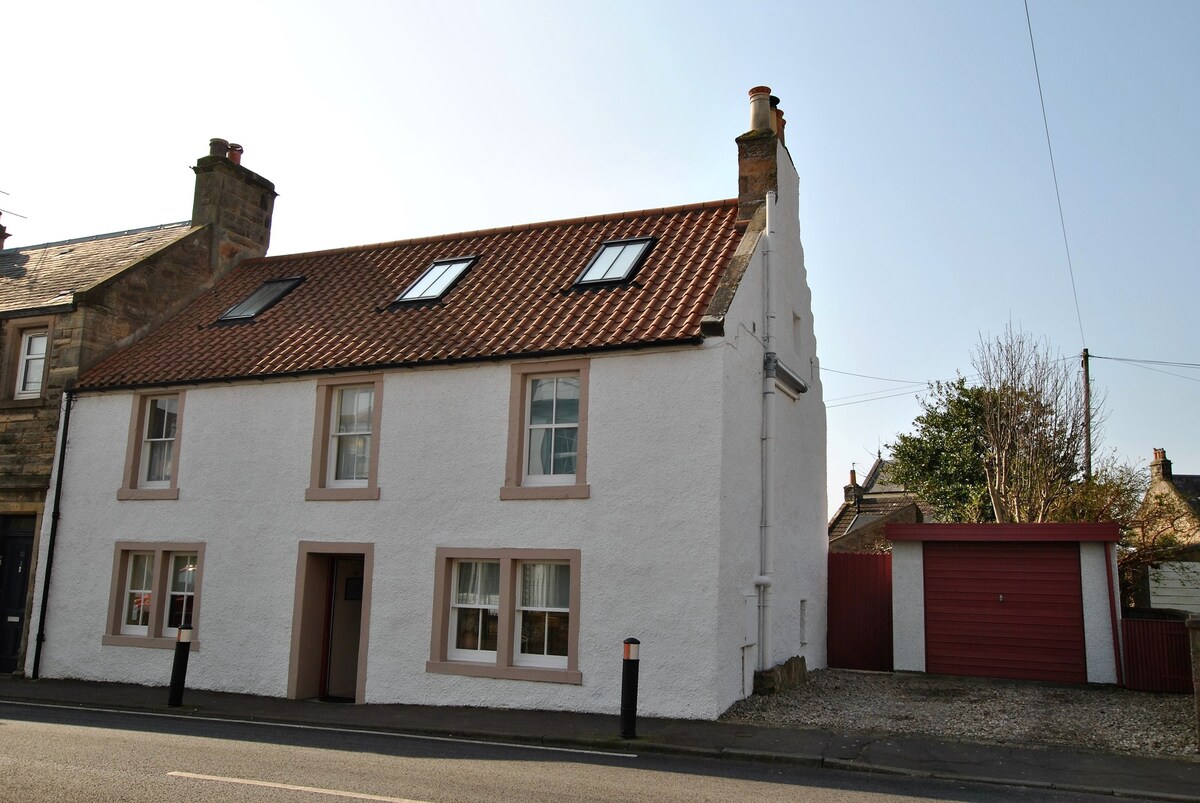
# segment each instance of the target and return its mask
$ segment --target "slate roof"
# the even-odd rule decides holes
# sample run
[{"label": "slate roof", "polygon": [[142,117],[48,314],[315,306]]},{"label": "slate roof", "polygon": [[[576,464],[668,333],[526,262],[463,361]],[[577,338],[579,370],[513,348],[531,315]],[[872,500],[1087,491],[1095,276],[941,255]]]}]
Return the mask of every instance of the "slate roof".
[{"label": "slate roof", "polygon": [[[739,241],[736,199],[693,205],[550,222],[311,253],[267,257],[245,261],[177,316],[142,340],[91,369],[80,380],[80,388],[134,387],[202,381],[542,355],[701,341],[700,323]],[[575,287],[575,282],[604,241],[651,236],[656,241],[645,262],[629,282],[613,286]],[[477,255],[478,261],[436,302],[396,305],[394,300],[437,260]],[[247,323],[217,323],[217,318],[268,280],[303,276],[304,282]]]},{"label": "slate roof", "polygon": [[901,485],[892,481],[889,469],[890,461],[877,458],[861,484],[862,496],[857,506],[851,502],[842,502],[828,524],[828,537],[831,542],[884,518],[890,517],[914,504],[920,509],[923,517],[927,520],[931,519],[932,512],[929,506],[909,492]]},{"label": "slate roof", "polygon": [[14,248],[0,251],[0,316],[8,313],[49,311],[72,303],[72,294],[86,290],[99,284],[159,250],[178,241],[199,228],[183,222],[37,245]]},{"label": "slate roof", "polygon": [[1172,484],[1196,515],[1200,517],[1200,475],[1183,475],[1175,474],[1167,480]]}]

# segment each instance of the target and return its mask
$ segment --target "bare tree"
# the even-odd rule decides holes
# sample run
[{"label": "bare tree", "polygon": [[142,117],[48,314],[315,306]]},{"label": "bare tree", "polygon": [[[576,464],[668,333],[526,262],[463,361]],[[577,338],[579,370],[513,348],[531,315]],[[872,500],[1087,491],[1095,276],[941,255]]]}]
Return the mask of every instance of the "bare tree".
[{"label": "bare tree", "polygon": [[1074,364],[1052,351],[1047,343],[1008,327],[1002,335],[988,341],[982,338],[971,360],[982,388],[984,464],[987,488],[997,522],[1041,522],[1055,519],[1056,510],[1070,498],[1078,481],[1083,454],[1085,409],[1082,386],[1076,379]]}]

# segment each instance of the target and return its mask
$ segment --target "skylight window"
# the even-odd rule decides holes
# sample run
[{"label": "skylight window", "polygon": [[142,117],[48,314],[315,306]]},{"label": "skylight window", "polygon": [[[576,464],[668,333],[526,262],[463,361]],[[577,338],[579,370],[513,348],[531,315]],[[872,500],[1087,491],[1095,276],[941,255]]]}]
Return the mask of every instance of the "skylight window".
[{"label": "skylight window", "polygon": [[396,299],[398,302],[439,299],[474,262],[477,257],[467,257],[448,260],[435,261],[418,280]]},{"label": "skylight window", "polygon": [[626,280],[633,275],[648,253],[653,243],[652,239],[644,238],[633,240],[613,241],[603,243],[599,252],[593,259],[579,279],[578,284],[588,284],[606,282],[617,282]]},{"label": "skylight window", "polygon": [[266,281],[245,299],[228,310],[220,316],[219,321],[230,321],[245,320],[253,318],[278,301],[303,281],[303,277],[294,277]]}]

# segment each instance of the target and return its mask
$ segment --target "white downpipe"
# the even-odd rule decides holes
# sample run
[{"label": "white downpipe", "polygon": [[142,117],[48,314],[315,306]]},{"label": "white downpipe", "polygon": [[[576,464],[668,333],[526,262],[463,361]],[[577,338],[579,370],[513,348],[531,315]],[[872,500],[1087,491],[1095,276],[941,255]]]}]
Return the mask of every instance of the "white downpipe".
[{"label": "white downpipe", "polygon": [[760,671],[771,669],[771,616],[772,530],[774,522],[773,497],[773,478],[775,423],[776,369],[777,360],[772,341],[772,324],[774,319],[771,266],[771,240],[775,193],[767,193],[766,198],[766,223],[763,241],[763,344],[764,352],[762,398],[760,552],[759,575],[753,579],[759,595],[759,637],[758,662]]}]

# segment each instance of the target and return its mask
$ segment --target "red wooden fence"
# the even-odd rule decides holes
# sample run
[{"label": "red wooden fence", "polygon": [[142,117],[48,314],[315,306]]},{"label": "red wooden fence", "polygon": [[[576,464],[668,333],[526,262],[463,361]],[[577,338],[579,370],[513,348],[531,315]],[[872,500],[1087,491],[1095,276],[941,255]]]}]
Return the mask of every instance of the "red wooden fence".
[{"label": "red wooden fence", "polygon": [[884,671],[893,670],[891,571],[891,554],[828,553],[828,666],[835,668]]},{"label": "red wooden fence", "polygon": [[1189,638],[1185,624],[1181,621],[1122,619],[1122,629],[1125,657],[1125,678],[1127,687],[1134,690],[1189,693],[1193,692],[1190,659]]}]

